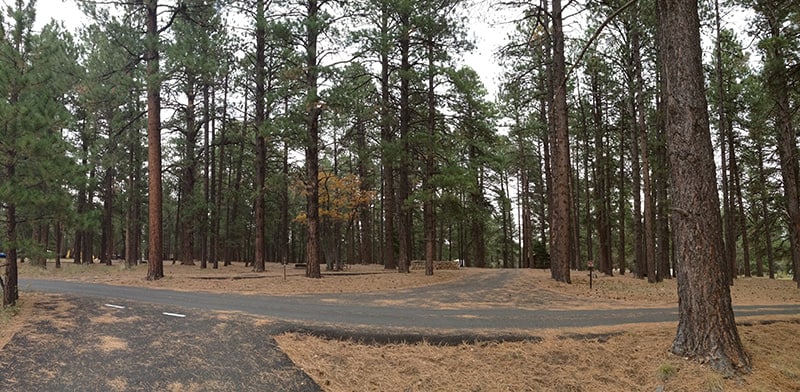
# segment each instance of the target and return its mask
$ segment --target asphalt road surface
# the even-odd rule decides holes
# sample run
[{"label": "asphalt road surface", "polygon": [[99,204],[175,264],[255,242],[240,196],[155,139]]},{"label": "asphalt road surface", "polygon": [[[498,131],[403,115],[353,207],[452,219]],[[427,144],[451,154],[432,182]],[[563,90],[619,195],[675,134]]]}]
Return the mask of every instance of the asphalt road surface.
[{"label": "asphalt road surface", "polygon": [[[608,310],[538,310],[509,307],[498,307],[474,309],[441,310],[415,307],[363,305],[365,298],[369,298],[371,294],[336,294],[336,302],[326,301],[331,295],[270,296],[200,293],[48,280],[20,279],[21,291],[34,291],[65,294],[102,299],[121,299],[180,308],[192,312],[223,311],[236,311],[291,324],[310,325],[364,326],[378,328],[397,328],[405,330],[500,331],[590,327],[659,322],[678,322],[677,307],[667,308],[632,308]],[[800,315],[800,305],[735,306],[736,316]]]},{"label": "asphalt road surface", "polygon": [[[428,298],[440,298],[454,292],[471,293],[477,281],[462,281],[404,291],[398,295],[407,300],[404,304],[385,306],[375,305],[397,297],[396,293],[341,294],[331,295],[269,296],[201,293],[51,280],[20,279],[20,291],[62,294],[36,301],[31,318],[0,352],[0,389],[15,391],[224,391],[319,391],[323,389],[281,351],[272,337],[286,331],[306,332],[322,336],[349,338],[380,343],[427,341],[433,344],[458,344],[471,341],[537,340],[535,330],[546,328],[572,328],[677,321],[677,308],[653,308],[602,310],[548,310],[540,305],[538,310],[507,306],[455,309],[438,309],[413,305]],[[800,305],[737,307],[737,316],[770,315],[800,315]],[[497,274],[480,280],[481,287],[501,287],[510,274]],[[557,302],[560,297],[540,298],[543,304]]]}]

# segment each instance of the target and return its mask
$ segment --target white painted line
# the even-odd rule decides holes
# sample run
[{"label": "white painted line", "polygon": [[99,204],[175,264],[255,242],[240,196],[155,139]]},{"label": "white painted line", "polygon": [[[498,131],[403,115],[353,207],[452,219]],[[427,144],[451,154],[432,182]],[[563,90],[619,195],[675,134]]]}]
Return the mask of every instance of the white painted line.
[{"label": "white painted line", "polygon": [[113,308],[118,309],[125,309],[125,307],[123,306],[111,304],[105,304],[104,306]]},{"label": "white painted line", "polygon": [[161,314],[168,316],[183,318],[187,317],[186,316],[186,315],[174,313],[164,312]]}]

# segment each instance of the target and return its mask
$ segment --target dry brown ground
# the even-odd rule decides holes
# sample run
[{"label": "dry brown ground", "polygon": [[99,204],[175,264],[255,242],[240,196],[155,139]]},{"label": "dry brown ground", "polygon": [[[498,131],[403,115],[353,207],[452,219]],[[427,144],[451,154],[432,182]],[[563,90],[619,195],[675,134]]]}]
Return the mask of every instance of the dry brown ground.
[{"label": "dry brown ground", "polygon": [[[739,379],[726,379],[702,365],[671,355],[668,351],[676,325],[661,324],[570,330],[528,331],[544,339],[540,342],[466,344],[452,347],[422,344],[368,345],[350,341],[328,340],[306,335],[286,334],[277,338],[282,349],[327,391],[735,391],[800,391],[800,316],[740,319],[739,331],[746,349],[752,358],[754,372]],[[269,264],[267,274],[254,274],[240,264],[215,270],[165,264],[167,278],[156,282],[144,281],[146,265],[129,272],[117,266],[76,266],[67,263],[63,270],[48,269],[43,271],[22,267],[22,277],[66,279],[173,289],[280,295],[315,293],[376,292],[402,290],[482,276],[496,272],[483,270],[439,271],[431,278],[417,271],[404,275],[384,271],[376,266],[354,266],[346,272],[360,275],[328,275],[319,281],[302,278],[303,271],[290,268],[285,280],[281,266]],[[573,285],[551,282],[546,271],[520,270],[503,287],[495,289],[476,288],[477,295],[458,293],[458,306],[516,306],[530,308],[554,308],[532,298],[559,298],[558,308],[600,308],[658,306],[672,306],[677,302],[675,280],[651,285],[628,276],[598,277],[589,291],[586,273],[573,272]],[[732,289],[734,305],[800,304],[800,292],[790,280],[738,279]],[[445,301],[432,299],[412,306],[445,306]],[[3,321],[0,348],[12,328],[7,321]],[[11,324],[18,324],[26,311],[25,305]]]}]

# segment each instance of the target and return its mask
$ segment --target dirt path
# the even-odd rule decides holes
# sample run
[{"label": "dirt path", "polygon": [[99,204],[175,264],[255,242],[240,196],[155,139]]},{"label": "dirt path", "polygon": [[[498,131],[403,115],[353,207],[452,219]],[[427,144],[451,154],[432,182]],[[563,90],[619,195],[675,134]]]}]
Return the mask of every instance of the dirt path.
[{"label": "dirt path", "polygon": [[0,352],[0,389],[12,391],[201,391],[218,390],[241,391],[320,391],[319,386],[292,363],[286,355],[278,349],[269,331],[270,324],[240,315],[207,315],[197,311],[175,313],[175,309],[121,300],[102,301],[98,299],[63,296],[43,296],[34,305],[33,316]]}]

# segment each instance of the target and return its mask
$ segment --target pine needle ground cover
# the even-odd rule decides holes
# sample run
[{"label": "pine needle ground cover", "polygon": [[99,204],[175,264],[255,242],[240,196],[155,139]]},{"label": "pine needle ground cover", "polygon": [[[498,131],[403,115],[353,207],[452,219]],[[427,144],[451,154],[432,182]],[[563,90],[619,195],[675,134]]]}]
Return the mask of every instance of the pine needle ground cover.
[{"label": "pine needle ground cover", "polygon": [[[337,391],[637,391],[747,391],[800,391],[800,342],[796,338],[800,332],[800,315],[738,318],[739,328],[745,347],[753,360],[754,372],[740,379],[726,379],[704,366],[668,353],[676,328],[670,323],[583,329],[544,330],[527,331],[537,338],[527,342],[481,342],[469,344],[441,345],[428,342],[409,344],[367,344],[359,341],[334,339],[298,333],[288,333],[275,336],[280,348],[324,390]],[[375,304],[444,308],[505,306],[536,309],[600,309],[672,306],[677,302],[675,280],[654,284],[628,276],[596,277],[591,291],[584,273],[574,272],[571,285],[554,282],[549,277],[549,271],[531,270],[514,270],[510,279],[498,280],[495,270],[436,271],[434,277],[425,277],[421,270],[403,274],[383,270],[381,266],[354,266],[342,273],[329,273],[319,280],[306,279],[290,265],[284,278],[283,266],[268,263],[266,274],[254,274],[240,263],[217,270],[165,264],[166,278],[154,283],[144,280],[145,265],[129,271],[117,266],[65,264],[65,268],[40,270],[23,264],[21,276],[143,286],[153,288],[274,295],[330,293],[330,301],[337,301],[337,293],[399,293],[390,300],[383,296],[371,301]],[[771,280],[763,278],[740,278],[731,289],[734,305],[800,304],[800,292],[791,280]],[[0,330],[0,348],[31,314],[30,307],[36,297],[23,291],[18,316],[4,318]],[[437,292],[437,287],[467,281],[472,282],[468,290]],[[432,294],[404,301],[402,294],[422,289]],[[117,351],[120,341],[98,341],[98,346]]]}]

